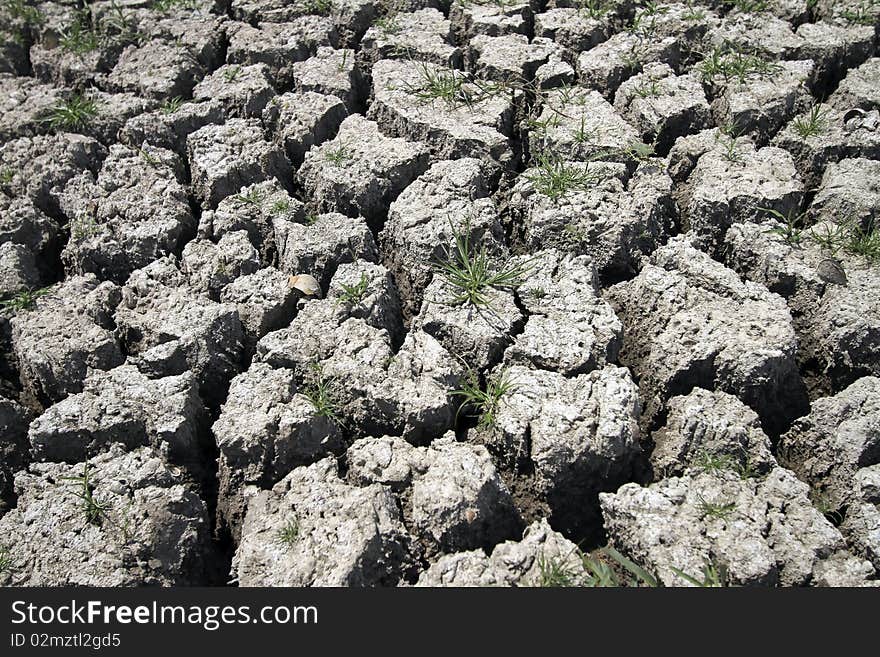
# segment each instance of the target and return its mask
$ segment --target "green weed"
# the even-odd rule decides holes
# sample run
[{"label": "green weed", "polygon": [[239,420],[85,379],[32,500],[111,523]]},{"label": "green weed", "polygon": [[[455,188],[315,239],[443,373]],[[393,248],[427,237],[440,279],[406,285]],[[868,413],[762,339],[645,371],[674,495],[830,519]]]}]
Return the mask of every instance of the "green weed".
[{"label": "green weed", "polygon": [[99,229],[97,222],[94,216],[90,215],[81,215],[70,223],[71,238],[77,241],[93,236],[98,233]]},{"label": "green weed", "polygon": [[581,569],[569,565],[562,557],[547,559],[541,554],[538,561],[539,572],[536,585],[550,587],[656,587],[661,586],[657,578],[610,546],[606,546],[593,554],[580,553]]},{"label": "green weed", "polygon": [[66,476],[61,478],[73,482],[76,486],[74,493],[80,500],[82,504],[82,511],[88,524],[96,526],[100,526],[110,507],[109,503],[98,502],[94,496],[94,485],[90,478],[89,464],[85,462],[82,475],[74,476]]},{"label": "green weed", "polygon": [[317,415],[328,419],[339,425],[343,425],[338,414],[338,404],[332,394],[330,387],[331,380],[326,378],[320,365],[316,363],[312,363],[309,379],[303,387],[303,393],[311,403],[315,410]]},{"label": "green weed", "polygon": [[847,238],[843,245],[844,250],[851,254],[860,256],[873,262],[880,262],[880,228],[873,228],[868,230],[864,230],[857,225],[853,224],[848,232]]},{"label": "green weed", "polygon": [[694,7],[691,0],[686,3],[687,11],[682,15],[682,19],[689,22],[694,21],[700,21],[705,19],[707,15],[704,9],[698,7]]},{"label": "green weed", "polygon": [[289,548],[295,543],[299,535],[299,525],[296,519],[289,519],[282,528],[278,530],[277,538],[279,542],[285,545]]},{"label": "green weed", "polygon": [[581,13],[595,20],[600,20],[611,10],[611,4],[606,0],[577,0],[576,7],[579,11]]},{"label": "green weed", "polygon": [[10,574],[15,572],[14,559],[11,551],[7,546],[0,545],[0,575]]},{"label": "green weed", "polygon": [[275,215],[284,214],[289,210],[290,206],[290,199],[283,198],[275,201],[272,205],[270,209],[271,213]]},{"label": "green weed", "polygon": [[710,502],[701,496],[699,496],[698,510],[702,513],[703,517],[707,516],[720,519],[726,519],[733,513],[736,507],[735,502]]},{"label": "green weed", "polygon": [[727,570],[725,566],[717,564],[712,561],[706,560],[703,565],[701,575],[695,576],[685,573],[679,569],[675,568],[670,568],[676,575],[693,585],[699,587],[722,587],[727,586]]},{"label": "green weed", "polygon": [[168,115],[175,113],[185,102],[183,98],[179,96],[174,96],[176,97],[166,99],[159,108],[162,113]]},{"label": "green weed", "polygon": [[716,140],[722,147],[722,157],[730,163],[738,163],[742,161],[742,156],[738,150],[737,137],[722,128],[716,135]]},{"label": "green weed", "polygon": [[659,97],[661,93],[657,80],[652,80],[641,85],[635,89],[635,94],[642,98],[646,98]]},{"label": "green weed", "polygon": [[740,460],[729,454],[720,454],[703,450],[695,456],[694,465],[698,468],[704,471],[731,471],[736,473],[743,479],[748,479],[754,476],[755,472],[747,460],[744,464]]},{"label": "green weed", "polygon": [[79,94],[76,94],[50,109],[45,119],[52,130],[74,131],[84,129],[96,115],[98,106],[96,101],[87,98]]},{"label": "green weed", "polygon": [[91,16],[87,7],[76,13],[72,23],[60,32],[59,45],[62,49],[79,55],[83,55],[99,48],[101,44],[101,35],[91,26]]},{"label": "green weed", "polygon": [[795,118],[792,123],[793,128],[800,137],[805,139],[823,134],[827,129],[828,125],[825,111],[822,106],[817,104],[812,107],[810,111],[806,115]]},{"label": "green weed", "polygon": [[236,80],[241,71],[241,66],[237,65],[226,68],[223,73],[223,76],[227,82],[232,82]]},{"label": "green weed", "polygon": [[846,235],[845,227],[829,222],[823,222],[821,225],[811,227],[809,234],[811,240],[821,247],[830,251],[833,253],[839,250]]},{"label": "green weed", "polygon": [[778,227],[767,229],[766,233],[779,235],[788,244],[792,246],[797,246],[802,242],[805,236],[804,230],[806,213],[795,214],[792,210],[787,217],[775,209],[759,207],[758,209],[769,214],[779,221],[782,225]]},{"label": "green weed", "polygon": [[407,90],[410,94],[423,101],[432,101],[439,100],[453,107],[463,104],[470,106],[474,100],[472,94],[466,87],[467,78],[463,73],[450,69],[436,69],[424,63],[418,62],[416,66],[420,77],[420,85],[408,85]]},{"label": "green weed", "polygon": [[38,7],[28,4],[23,0],[5,0],[0,4],[0,8],[13,20],[19,20],[28,27],[35,27],[41,25],[45,22],[45,17]]},{"label": "green weed", "polygon": [[487,379],[485,390],[481,388],[478,374],[469,367],[467,374],[459,389],[453,391],[449,394],[460,398],[461,402],[456,415],[456,423],[460,413],[465,409],[469,409],[472,415],[478,416],[478,425],[482,428],[489,428],[494,426],[499,405],[502,398],[514,391],[516,387],[509,379],[507,369]]},{"label": "green weed", "polygon": [[327,150],[324,154],[325,159],[336,166],[340,166],[345,162],[353,158],[352,153],[346,145],[341,145],[337,148]]},{"label": "green weed", "polygon": [[360,279],[357,284],[352,285],[340,284],[342,291],[338,297],[344,302],[355,305],[361,302],[367,293],[369,285],[369,280],[366,274],[362,273]]},{"label": "green weed", "polygon": [[586,114],[582,113],[579,120],[579,125],[573,136],[574,141],[579,144],[592,143],[596,138],[598,134],[598,128],[586,128]]},{"label": "green weed", "polygon": [[735,79],[742,83],[752,76],[760,77],[770,75],[782,69],[780,65],[765,59],[757,54],[746,53],[728,46],[720,46],[712,50],[697,67],[703,78],[704,82],[710,82],[715,76],[720,76],[727,80]]},{"label": "green weed", "polygon": [[47,288],[26,290],[20,292],[9,299],[0,301],[0,307],[7,308],[15,312],[21,312],[30,310],[34,308],[39,298],[45,295],[51,290],[48,286]]},{"label": "green weed", "polygon": [[373,25],[378,29],[386,36],[398,34],[401,30],[402,26],[399,20],[397,13],[393,13],[379,18],[374,21]]},{"label": "green weed", "polygon": [[538,156],[534,167],[525,174],[526,178],[535,188],[540,193],[552,199],[557,200],[572,191],[589,189],[602,179],[581,162],[570,163],[555,155],[543,153]]},{"label": "green weed", "polygon": [[865,0],[854,8],[848,8],[842,9],[839,13],[840,17],[850,23],[858,25],[874,26],[877,22],[878,18],[878,9],[880,9],[880,4],[875,0]]},{"label": "green weed", "polygon": [[864,230],[852,217],[839,224],[825,222],[810,229],[809,237],[821,247],[835,253],[842,250],[850,254],[860,256],[873,263],[880,262],[880,227],[872,226]]},{"label": "green weed", "polygon": [[333,4],[332,0],[304,0],[300,3],[304,10],[310,14],[319,15],[327,15],[333,10]]},{"label": "green weed", "polygon": [[488,299],[486,294],[491,288],[514,289],[522,284],[526,275],[531,271],[530,263],[512,264],[504,264],[498,267],[493,267],[488,253],[484,245],[474,249],[470,242],[470,222],[468,221],[462,231],[453,231],[455,245],[451,252],[435,263],[435,271],[452,289],[452,298],[448,301],[453,304],[468,303],[475,306],[488,306]]},{"label": "green weed", "polygon": [[745,13],[757,13],[766,11],[768,8],[768,4],[767,0],[724,0],[724,4],[730,8]]},{"label": "green weed", "polygon": [[252,188],[245,193],[240,193],[234,197],[237,202],[246,205],[253,207],[259,207],[263,201],[264,195],[258,188]]},{"label": "green weed", "polygon": [[159,12],[166,13],[176,10],[194,10],[200,7],[199,0],[154,0],[151,6],[152,9]]},{"label": "green weed", "polygon": [[564,559],[559,557],[546,559],[543,554],[538,557],[537,563],[539,570],[538,578],[536,585],[540,587],[560,588],[563,587],[574,587],[579,585],[579,574]]}]

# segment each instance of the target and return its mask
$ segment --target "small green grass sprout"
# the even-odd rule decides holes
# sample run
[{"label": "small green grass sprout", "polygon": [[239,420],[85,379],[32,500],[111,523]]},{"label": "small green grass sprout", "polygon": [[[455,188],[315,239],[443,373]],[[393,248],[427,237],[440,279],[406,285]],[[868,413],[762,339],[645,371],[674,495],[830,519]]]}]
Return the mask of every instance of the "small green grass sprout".
[{"label": "small green grass sprout", "polygon": [[332,394],[330,386],[331,380],[326,378],[319,363],[313,363],[310,368],[310,375],[303,388],[302,392],[311,403],[317,415],[328,419],[339,425],[343,424],[338,416],[338,405]]},{"label": "small green grass sprout", "polygon": [[286,213],[290,208],[290,200],[285,198],[281,198],[273,202],[273,203],[270,209],[271,213],[276,215]]},{"label": "small green grass sprout", "polygon": [[263,198],[263,194],[258,188],[251,188],[245,193],[240,193],[234,197],[237,202],[247,206],[258,207],[261,205]]},{"label": "small green grass sprout", "polygon": [[704,517],[708,516],[713,518],[724,519],[728,518],[734,511],[736,507],[735,502],[710,502],[701,496],[699,496],[699,500],[698,509]]},{"label": "small green grass sprout", "polygon": [[460,388],[449,393],[460,398],[461,402],[456,415],[456,422],[460,413],[465,409],[469,409],[473,415],[478,416],[478,425],[482,428],[489,428],[494,426],[501,399],[516,390],[516,385],[509,379],[508,370],[503,370],[495,376],[487,378],[485,390],[481,387],[478,374],[469,368]]},{"label": "small green grass sprout", "polygon": [[96,101],[79,94],[74,94],[69,98],[59,103],[50,109],[45,119],[52,130],[75,131],[87,127],[92,118],[96,117],[98,105]]},{"label": "small green grass sprout", "polygon": [[15,572],[14,559],[11,551],[6,545],[0,545],[0,576]]},{"label": "small green grass sprout", "polygon": [[823,134],[827,130],[828,124],[825,109],[819,104],[813,106],[807,114],[798,117],[793,120],[792,125],[793,129],[800,137],[805,139]]},{"label": "small green grass sprout", "polygon": [[338,147],[327,150],[324,154],[325,159],[336,166],[340,166],[345,162],[349,160],[353,157],[351,152],[347,146],[343,144]]},{"label": "small green grass sprout", "polygon": [[49,287],[40,289],[31,289],[22,291],[16,294],[9,299],[0,301],[0,307],[7,308],[17,312],[24,312],[33,309],[36,305],[38,299],[48,293],[50,289]]},{"label": "small green grass sprout", "polygon": [[289,548],[295,543],[299,535],[299,523],[295,518],[291,518],[278,530],[277,537],[278,541]]},{"label": "small green grass sprout", "polygon": [[699,587],[724,587],[728,585],[728,578],[726,566],[717,564],[713,561],[709,560],[705,560],[700,577],[688,574],[677,568],[671,567],[672,572],[694,586]]},{"label": "small green grass sprout", "polygon": [[339,295],[340,300],[349,304],[355,305],[361,302],[367,293],[369,285],[369,279],[363,272],[357,284],[352,285],[340,284],[342,291]]},{"label": "small green grass sprout", "polygon": [[781,226],[768,229],[764,232],[771,234],[775,234],[779,236],[788,244],[792,246],[797,246],[802,242],[805,236],[804,232],[806,213],[795,214],[792,210],[787,216],[772,208],[759,207],[758,210],[765,212],[778,220]]},{"label": "small green grass sprout", "polygon": [[469,303],[474,306],[487,307],[489,300],[486,293],[492,288],[514,289],[520,286],[531,271],[532,267],[531,262],[509,263],[494,267],[485,245],[475,248],[470,241],[470,222],[467,221],[462,231],[454,231],[454,246],[451,253],[447,252],[446,257],[435,262],[435,272],[452,290],[451,304]]},{"label": "small green grass sprout", "polygon": [[543,153],[538,156],[534,167],[524,175],[537,191],[555,201],[574,190],[585,190],[595,185],[601,178],[583,163],[575,162],[570,163],[555,155]]},{"label": "small green grass sprout", "polygon": [[183,97],[176,96],[165,100],[159,109],[164,114],[168,115],[176,113],[184,103]]},{"label": "small green grass sprout", "polygon": [[561,557],[546,558],[542,553],[538,558],[537,564],[539,570],[536,585],[540,587],[556,588],[569,587],[574,587],[579,585],[579,572]]},{"label": "small green grass sprout", "polygon": [[69,476],[61,477],[64,479],[73,482],[76,488],[74,495],[80,499],[84,516],[87,523],[94,526],[100,526],[110,507],[109,503],[97,501],[94,495],[94,484],[90,476],[90,466],[86,461],[81,475]]}]

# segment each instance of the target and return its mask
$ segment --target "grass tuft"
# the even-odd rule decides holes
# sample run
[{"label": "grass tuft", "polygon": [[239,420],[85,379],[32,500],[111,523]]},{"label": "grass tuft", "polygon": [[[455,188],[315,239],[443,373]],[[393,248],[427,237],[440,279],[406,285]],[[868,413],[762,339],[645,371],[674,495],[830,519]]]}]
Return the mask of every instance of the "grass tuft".
[{"label": "grass tuft", "polygon": [[373,22],[373,26],[380,30],[384,36],[396,35],[403,29],[398,17],[398,14],[395,12],[378,18]]},{"label": "grass tuft", "polygon": [[742,83],[752,76],[762,77],[778,72],[782,68],[779,64],[770,61],[757,54],[744,52],[728,46],[719,46],[712,50],[697,67],[703,78],[703,82],[710,82],[715,76],[720,76],[727,80],[735,79]]},{"label": "grass tuft", "polygon": [[110,507],[109,503],[97,501],[94,496],[94,485],[90,477],[89,464],[85,463],[83,469],[83,474],[76,476],[67,476],[62,478],[75,483],[77,490],[73,493],[81,500],[83,513],[87,524],[100,527]]},{"label": "grass tuft", "polygon": [[806,115],[795,118],[792,124],[794,130],[800,137],[805,139],[823,134],[827,130],[828,124],[825,110],[819,105],[814,105]]},{"label": "grass tuft", "polygon": [[78,241],[93,236],[99,232],[99,227],[94,216],[85,214],[78,217],[74,220],[70,222],[70,233],[73,240]]},{"label": "grass tuft", "polygon": [[301,4],[304,9],[310,14],[321,15],[327,15],[333,10],[333,4],[332,0],[304,0]]},{"label": "grass tuft", "polygon": [[369,284],[369,279],[363,272],[357,284],[352,285],[340,284],[342,291],[338,297],[344,302],[355,305],[361,302],[367,293]]},{"label": "grass tuft", "polygon": [[765,0],[724,0],[723,4],[727,6],[731,9],[735,9],[743,13],[760,13],[768,10],[769,3]]},{"label": "grass tuft", "polygon": [[422,101],[431,101],[438,100],[454,107],[461,104],[471,106],[473,99],[471,93],[466,89],[467,77],[461,72],[450,69],[435,69],[425,63],[418,62],[416,66],[419,73],[421,85],[417,86],[411,86],[407,91]]},{"label": "grass tuft", "polygon": [[608,14],[611,8],[611,3],[607,0],[576,0],[575,5],[579,12],[583,15],[595,20],[599,20]]},{"label": "grass tuft", "polygon": [[159,108],[162,113],[168,115],[176,113],[185,102],[183,98],[179,96],[175,96],[164,101],[164,102]]},{"label": "grass tuft", "polygon": [[58,45],[63,49],[82,56],[99,48],[101,44],[101,35],[92,27],[90,11],[87,7],[77,11],[71,24],[61,31]]},{"label": "grass tuft", "polygon": [[310,368],[311,372],[308,380],[305,384],[302,391],[314,408],[317,415],[329,419],[338,425],[342,425],[338,412],[338,404],[334,398],[330,389],[331,380],[325,377],[319,363],[313,363]]},{"label": "grass tuft", "polygon": [[282,214],[286,213],[290,207],[290,199],[282,198],[275,201],[272,205],[270,209],[271,213],[275,215]]},{"label": "grass tuft", "polygon": [[47,288],[26,290],[18,293],[11,298],[6,300],[0,301],[0,307],[7,308],[17,312],[21,312],[30,310],[34,308],[38,299],[48,293],[50,289],[48,286]]},{"label": "grass tuft", "polygon": [[572,191],[589,189],[602,179],[601,177],[591,170],[583,163],[569,163],[555,155],[543,153],[537,157],[535,165],[531,171],[525,174],[527,179],[535,188],[540,193],[555,201]]},{"label": "grass tuft", "polygon": [[795,214],[793,210],[787,217],[775,209],[759,207],[758,209],[771,215],[780,222],[783,226],[767,229],[766,233],[779,235],[788,244],[792,246],[798,246],[804,239],[805,235],[804,230],[806,213]]},{"label": "grass tuft", "polygon": [[14,560],[10,549],[6,546],[0,545],[0,575],[10,574],[15,572]]},{"label": "grass tuft", "polygon": [[241,66],[237,65],[228,68],[224,70],[223,75],[226,81],[231,83],[236,80],[241,71]]},{"label": "grass tuft", "polygon": [[873,262],[880,262],[880,229],[876,228],[865,230],[856,225],[852,225],[849,230],[847,238],[843,245],[844,250],[849,253],[860,256]]},{"label": "grass tuft", "polygon": [[610,546],[606,546],[592,554],[580,553],[581,565],[580,569],[567,564],[562,557],[548,559],[541,555],[537,562],[539,570],[536,585],[546,587],[570,587],[574,586],[585,587],[659,587],[660,583],[655,576]]},{"label": "grass tuft", "polygon": [[80,94],[76,94],[50,109],[45,119],[52,130],[76,131],[85,128],[96,115],[98,106],[96,101],[87,98]]},{"label": "grass tuft", "polygon": [[858,5],[852,8],[848,8],[842,9],[839,13],[840,17],[852,24],[870,26],[875,26],[878,20],[878,10],[880,10],[880,2],[877,0],[864,0]]},{"label": "grass tuft", "polygon": [[657,80],[651,79],[650,82],[646,82],[635,89],[635,94],[642,98],[650,98],[659,97],[661,93]]},{"label": "grass tuft", "polygon": [[838,224],[826,222],[811,228],[809,232],[810,239],[821,247],[829,251],[833,254],[841,250],[852,255],[860,256],[872,263],[880,263],[880,227],[871,225],[865,230],[851,217]]},{"label": "grass tuft", "polygon": [[256,188],[251,188],[248,192],[236,195],[234,198],[239,203],[253,207],[259,207],[263,200],[263,193]]},{"label": "grass tuft", "polygon": [[537,563],[539,570],[538,578],[536,585],[540,587],[557,588],[578,586],[580,582],[579,575],[574,568],[563,559],[558,557],[546,559],[542,553],[538,559]]},{"label": "grass tuft", "polygon": [[735,502],[710,502],[701,496],[699,496],[698,510],[702,513],[703,517],[707,516],[720,519],[726,519],[733,513],[736,507]]},{"label": "grass tuft", "polygon": [[454,247],[451,253],[447,252],[446,257],[435,263],[436,274],[453,289],[450,304],[468,303],[474,306],[488,307],[488,299],[486,294],[491,288],[514,289],[520,286],[532,269],[531,263],[505,264],[494,268],[486,248],[483,244],[477,249],[470,244],[470,221],[467,221],[462,231],[454,231]]},{"label": "grass tuft", "polygon": [[719,565],[712,561],[706,560],[703,565],[701,575],[695,576],[688,574],[677,568],[670,568],[676,575],[693,585],[699,587],[724,587],[728,585],[728,581],[727,570],[725,566]]},{"label": "grass tuft", "polygon": [[456,415],[456,423],[462,410],[470,408],[471,414],[478,417],[478,426],[482,428],[490,428],[494,426],[499,405],[502,398],[514,391],[516,387],[509,379],[507,370],[503,370],[497,375],[487,379],[485,390],[481,388],[478,374],[469,367],[461,388],[449,393],[462,399]]},{"label": "grass tuft", "polygon": [[736,473],[743,479],[750,479],[755,473],[748,461],[743,465],[740,460],[729,454],[720,454],[702,450],[696,457],[694,463],[697,468],[707,472],[728,470]]},{"label": "grass tuft", "polygon": [[345,145],[341,145],[337,148],[325,151],[324,155],[325,159],[336,166],[340,166],[345,162],[353,158],[353,156],[349,148]]},{"label": "grass tuft", "polygon": [[151,5],[151,9],[159,12],[166,13],[177,10],[194,10],[199,8],[199,0],[154,0]]},{"label": "grass tuft", "polygon": [[282,528],[278,530],[277,538],[279,542],[285,545],[289,548],[295,543],[299,535],[299,526],[298,522],[294,517],[293,519],[288,520]]}]

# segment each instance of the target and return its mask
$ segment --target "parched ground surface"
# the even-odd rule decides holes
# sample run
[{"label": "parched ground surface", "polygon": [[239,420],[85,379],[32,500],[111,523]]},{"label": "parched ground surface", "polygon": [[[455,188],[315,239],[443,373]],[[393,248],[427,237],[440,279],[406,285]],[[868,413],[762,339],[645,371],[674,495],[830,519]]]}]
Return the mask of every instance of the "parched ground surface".
[{"label": "parched ground surface", "polygon": [[880,581],[880,7],[876,0],[712,0],[675,3],[620,0],[422,0],[2,0],[0,21],[0,585],[478,586],[655,585],[874,586]]}]

